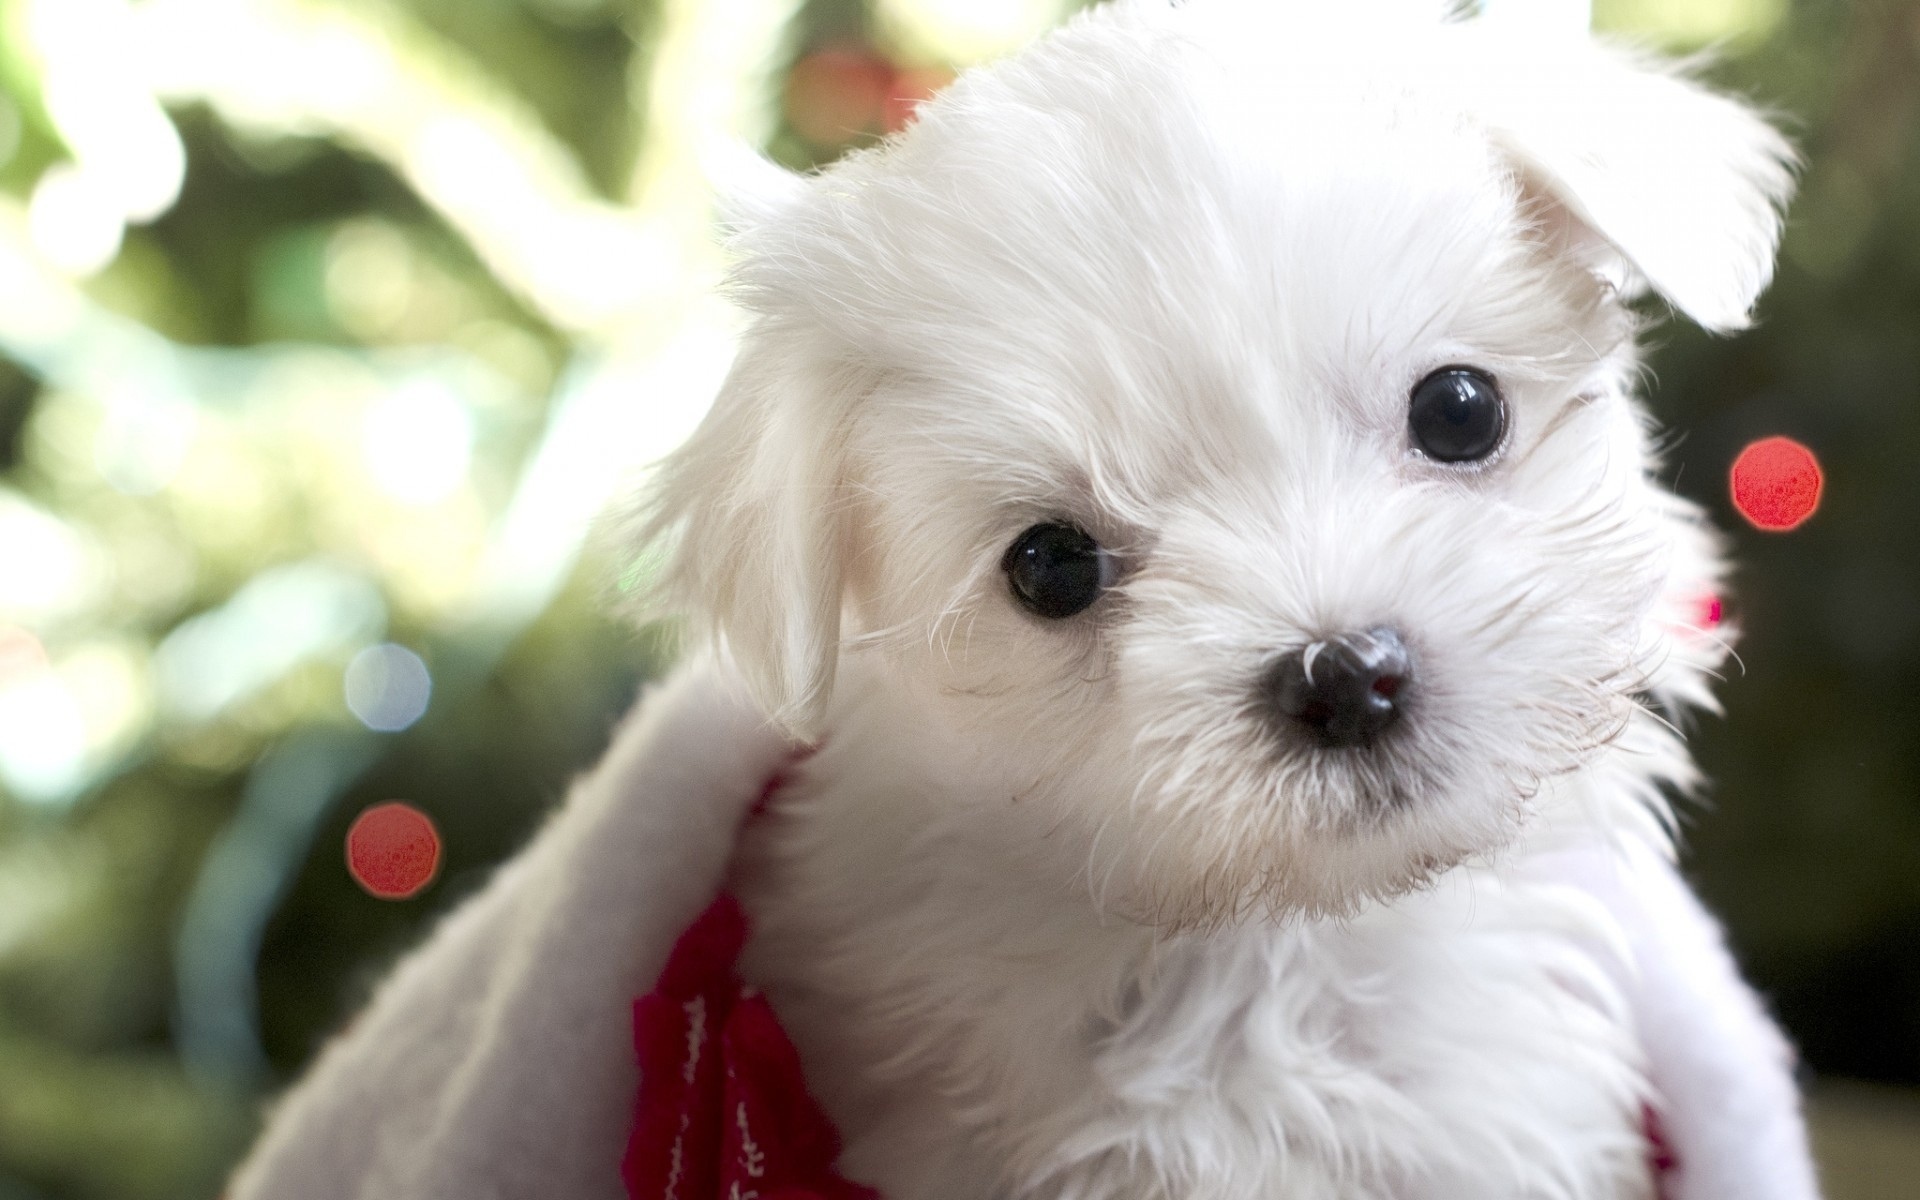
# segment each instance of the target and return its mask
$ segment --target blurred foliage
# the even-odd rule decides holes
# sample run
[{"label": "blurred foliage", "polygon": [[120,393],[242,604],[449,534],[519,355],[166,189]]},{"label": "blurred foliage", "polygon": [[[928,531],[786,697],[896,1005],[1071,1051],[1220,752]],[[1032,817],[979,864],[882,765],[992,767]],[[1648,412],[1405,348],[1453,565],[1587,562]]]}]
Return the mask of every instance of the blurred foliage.
[{"label": "blurred foliage", "polygon": [[[717,270],[695,134],[743,137],[801,168],[880,138],[959,65],[1020,42],[1058,15],[1049,2],[614,0],[0,0],[0,1200],[207,1198],[253,1129],[259,1098],[293,1075],[398,951],[528,835],[665,652],[611,622],[600,583],[622,571],[582,550],[584,523],[620,477],[686,432],[724,366],[729,318],[707,296]],[[1725,341],[1668,323],[1656,331],[1654,407],[1679,432],[1670,477],[1735,532],[1743,667],[1723,688],[1730,719],[1702,723],[1694,742],[1717,787],[1689,861],[1817,1071],[1920,1084],[1920,694],[1902,685],[1920,675],[1920,471],[1920,0],[1600,0],[1598,21],[1681,49],[1723,43],[1713,75],[1790,115],[1809,168],[1759,330]],[[447,848],[439,882],[410,904],[374,900],[350,881],[339,848],[355,813],[398,797],[433,816]],[[1824,511],[1788,537],[1747,531],[1725,501],[1725,469],[1743,443],[1779,432],[1809,443],[1830,471]],[[411,649],[432,675],[424,716],[378,690],[349,700],[342,677],[355,658],[386,642]],[[1861,1134],[1883,1156],[1900,1123]]]}]

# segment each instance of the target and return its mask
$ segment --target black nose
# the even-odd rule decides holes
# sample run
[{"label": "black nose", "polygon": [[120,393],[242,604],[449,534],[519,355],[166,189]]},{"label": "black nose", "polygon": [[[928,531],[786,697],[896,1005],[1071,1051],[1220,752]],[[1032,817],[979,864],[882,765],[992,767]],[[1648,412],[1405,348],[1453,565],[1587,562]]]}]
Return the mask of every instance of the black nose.
[{"label": "black nose", "polygon": [[1405,705],[1412,678],[1412,657],[1399,633],[1389,628],[1381,627],[1324,641],[1281,658],[1265,677],[1265,694],[1278,712],[1315,734],[1324,746],[1336,747],[1367,746],[1397,720]]}]

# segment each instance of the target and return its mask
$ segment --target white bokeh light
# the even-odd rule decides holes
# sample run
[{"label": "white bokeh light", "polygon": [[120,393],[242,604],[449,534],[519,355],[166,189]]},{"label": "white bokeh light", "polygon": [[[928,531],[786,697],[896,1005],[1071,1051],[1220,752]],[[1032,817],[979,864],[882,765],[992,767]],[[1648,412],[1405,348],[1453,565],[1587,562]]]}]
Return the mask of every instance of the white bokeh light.
[{"label": "white bokeh light", "polygon": [[8,489],[0,489],[0,565],[0,618],[29,623],[50,622],[66,616],[99,592],[102,571],[91,543],[78,528]]},{"label": "white bokeh light", "polygon": [[50,166],[38,179],[28,203],[27,222],[29,237],[36,251],[50,266],[72,277],[84,278],[97,273],[113,261],[120,249],[125,230],[125,212],[102,183],[73,165],[63,163]]},{"label": "white bokeh light", "polygon": [[940,49],[943,55],[959,62],[971,62],[1004,54],[1033,40],[1058,22],[1067,7],[1058,0],[882,0],[879,10],[883,20],[906,35],[909,41]]},{"label": "white bokeh light", "polygon": [[465,482],[470,465],[475,433],[470,409],[444,380],[420,377],[376,399],[366,412],[362,432],[363,456],[376,487],[389,496],[407,505],[427,506],[448,498]]},{"label": "white bokeh light", "polygon": [[345,700],[349,708],[368,728],[382,732],[396,732],[408,728],[423,716],[429,704],[432,688],[431,675],[423,660],[409,649],[392,643],[384,643],[361,650],[350,662],[344,677]]},{"label": "white bokeh light", "polygon": [[174,479],[191,447],[198,428],[198,413],[191,400],[157,387],[117,390],[109,399],[94,443],[95,466],[111,487],[125,494],[139,496],[154,495]]},{"label": "white bokeh light", "polygon": [[36,62],[41,106],[74,161],[49,168],[36,186],[29,211],[30,234],[38,252],[54,267],[79,279],[99,272],[117,256],[127,222],[147,222],[167,211],[178,198],[186,167],[184,144],[148,84],[144,50],[133,21],[135,6],[125,0],[26,0],[17,27]]},{"label": "white bokeh light", "polygon": [[85,717],[79,700],[56,672],[42,669],[17,678],[0,688],[0,778],[16,796],[34,803],[55,803],[65,798],[82,779],[86,764],[87,734]]},{"label": "white bokeh light", "polygon": [[150,93],[105,70],[50,69],[43,83],[43,99],[52,120],[84,171],[125,218],[137,222],[150,221],[167,211],[178,197],[186,171],[185,150],[176,130]]}]

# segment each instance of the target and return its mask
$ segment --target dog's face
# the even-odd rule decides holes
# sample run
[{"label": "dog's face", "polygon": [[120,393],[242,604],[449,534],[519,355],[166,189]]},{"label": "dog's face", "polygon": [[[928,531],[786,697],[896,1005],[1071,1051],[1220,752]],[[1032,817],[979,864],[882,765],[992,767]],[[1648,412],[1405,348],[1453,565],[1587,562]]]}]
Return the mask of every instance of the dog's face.
[{"label": "dog's face", "polygon": [[1778,137],[1737,105],[1584,43],[1517,46],[1490,30],[1404,14],[1407,4],[1281,7],[1216,0],[1178,10],[1145,1],[1108,6],[1009,62],[962,79],[901,139],[805,183],[743,235],[740,287],[759,320],[713,416],[664,474],[654,522],[682,531],[667,582],[721,633],[773,712],[812,733],[843,655],[877,656],[953,730],[983,751],[1016,801],[1036,806],[1099,896],[1136,917],[1174,926],[1222,920],[1254,905],[1325,912],[1396,891],[1515,836],[1542,787],[1618,736],[1647,690],[1685,691],[1708,652],[1670,629],[1677,606],[1712,584],[1714,564],[1688,510],[1648,480],[1647,433],[1628,392],[1633,328],[1622,294],[1645,283],[1704,324],[1736,327],[1766,279],[1788,177]]}]

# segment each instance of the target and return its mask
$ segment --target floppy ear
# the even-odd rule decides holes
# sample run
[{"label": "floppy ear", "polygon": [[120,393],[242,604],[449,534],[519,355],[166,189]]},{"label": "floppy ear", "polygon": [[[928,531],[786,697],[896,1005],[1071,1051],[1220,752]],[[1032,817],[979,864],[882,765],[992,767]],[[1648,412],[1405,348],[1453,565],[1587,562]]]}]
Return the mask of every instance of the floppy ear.
[{"label": "floppy ear", "polygon": [[749,337],[714,406],[690,440],[661,465],[644,500],[640,538],[670,543],[669,555],[651,596],[656,603],[687,614],[730,653],[753,694],[775,721],[802,740],[815,736],[832,685],[839,651],[848,533],[845,437],[846,417],[857,386],[843,369],[807,359],[803,350],[767,330],[765,322]]},{"label": "floppy ear", "polygon": [[1480,70],[1487,80],[1483,114],[1498,146],[1514,160],[1524,185],[1557,204],[1677,309],[1711,331],[1731,331],[1747,326],[1751,308],[1771,278],[1785,204],[1792,191],[1795,154],[1784,138],[1748,106],[1705,89],[1667,64],[1578,37],[1502,45],[1498,40]]}]

